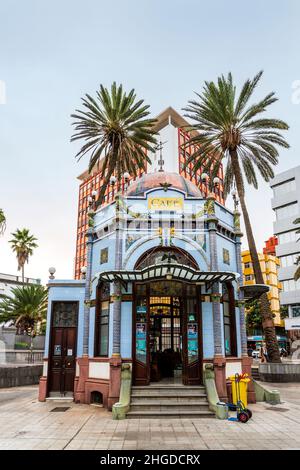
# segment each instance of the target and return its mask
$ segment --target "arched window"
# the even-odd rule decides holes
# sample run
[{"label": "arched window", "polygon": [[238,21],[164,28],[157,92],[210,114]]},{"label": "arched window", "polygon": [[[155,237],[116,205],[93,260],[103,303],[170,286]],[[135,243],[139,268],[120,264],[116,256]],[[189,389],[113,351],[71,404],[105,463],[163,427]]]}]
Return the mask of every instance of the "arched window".
[{"label": "arched window", "polygon": [[236,332],[235,309],[234,290],[232,284],[228,283],[222,283],[223,295],[223,314],[224,334],[225,356],[237,356]]},{"label": "arched window", "polygon": [[109,330],[109,309],[110,285],[108,282],[104,282],[98,287],[97,294],[96,319],[95,317],[95,342],[94,355],[95,357],[102,356],[108,356]]},{"label": "arched window", "polygon": [[196,262],[190,254],[183,250],[172,247],[168,248],[155,248],[150,250],[143,254],[136,264],[135,269],[142,269],[149,266],[157,264],[166,263],[176,263],[185,265],[193,267],[194,269],[198,269]]}]

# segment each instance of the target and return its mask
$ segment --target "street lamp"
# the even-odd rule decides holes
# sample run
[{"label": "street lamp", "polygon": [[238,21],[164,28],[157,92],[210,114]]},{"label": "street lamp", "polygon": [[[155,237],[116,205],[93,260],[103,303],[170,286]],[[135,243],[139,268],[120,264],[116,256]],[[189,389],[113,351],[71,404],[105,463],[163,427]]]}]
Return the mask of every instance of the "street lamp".
[{"label": "street lamp", "polygon": [[86,266],[82,266],[80,270],[81,271],[82,279],[85,279],[86,277],[87,268]]},{"label": "street lamp", "polygon": [[48,269],[50,276],[49,274],[49,279],[55,279],[55,276],[54,275],[56,271],[55,267],[50,267],[49,270]]},{"label": "street lamp", "polygon": [[204,173],[201,174],[201,180],[204,185],[205,183],[205,185],[207,189],[211,194],[209,195],[216,195],[216,192],[219,187],[220,183],[220,178],[217,176],[212,177],[212,175],[208,175],[210,174],[204,172]]}]

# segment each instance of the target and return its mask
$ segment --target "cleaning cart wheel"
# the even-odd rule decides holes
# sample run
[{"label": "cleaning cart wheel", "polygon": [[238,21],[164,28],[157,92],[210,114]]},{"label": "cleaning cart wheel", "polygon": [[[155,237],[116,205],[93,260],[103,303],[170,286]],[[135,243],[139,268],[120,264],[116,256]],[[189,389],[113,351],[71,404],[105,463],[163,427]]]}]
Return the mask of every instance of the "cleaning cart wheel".
[{"label": "cleaning cart wheel", "polygon": [[252,419],[252,411],[250,409],[246,408],[244,410],[248,415],[250,420],[251,417]]},{"label": "cleaning cart wheel", "polygon": [[246,423],[248,421],[249,417],[248,413],[244,411],[243,411],[239,413],[238,412],[237,418],[239,422]]}]

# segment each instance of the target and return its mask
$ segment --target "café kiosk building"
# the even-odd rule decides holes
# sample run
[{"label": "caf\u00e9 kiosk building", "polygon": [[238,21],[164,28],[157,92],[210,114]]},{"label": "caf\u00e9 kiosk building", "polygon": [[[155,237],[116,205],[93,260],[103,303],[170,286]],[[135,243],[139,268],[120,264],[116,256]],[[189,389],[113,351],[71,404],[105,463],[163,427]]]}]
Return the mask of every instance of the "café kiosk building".
[{"label": "caf\u00e9 kiosk building", "polygon": [[[206,198],[192,182],[176,173],[159,171],[144,175],[129,185],[123,196],[117,195],[114,201],[89,212],[89,228],[87,232],[87,268],[82,270],[83,280],[57,280],[51,275],[48,283],[49,291],[48,315],[43,375],[40,380],[39,398],[42,402],[48,397],[73,396],[76,403],[102,402],[109,410],[119,400],[122,364],[129,363],[132,376],[132,384],[146,386],[155,382],[169,382],[186,385],[198,385],[203,383],[203,369],[206,363],[213,364],[217,391],[221,400],[227,400],[226,378],[236,372],[246,372],[251,375],[251,359],[247,355],[247,343],[243,302],[241,254],[241,234],[237,206],[234,213],[215,200],[213,183]],[[250,388],[249,401],[255,401],[254,393]]]}]

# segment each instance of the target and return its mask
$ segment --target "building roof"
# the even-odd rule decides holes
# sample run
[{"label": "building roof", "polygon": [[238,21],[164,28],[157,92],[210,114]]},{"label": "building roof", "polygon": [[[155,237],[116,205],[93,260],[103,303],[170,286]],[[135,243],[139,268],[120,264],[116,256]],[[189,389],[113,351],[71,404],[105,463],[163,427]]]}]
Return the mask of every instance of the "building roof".
[{"label": "building roof", "polygon": [[173,188],[178,189],[184,192],[187,196],[200,198],[203,197],[201,192],[199,188],[193,183],[182,176],[176,173],[166,172],[156,172],[154,173],[144,174],[144,175],[131,183],[128,189],[127,194],[129,196],[144,196],[145,192],[149,191],[151,189],[164,187],[164,185],[168,185],[169,188]]}]

